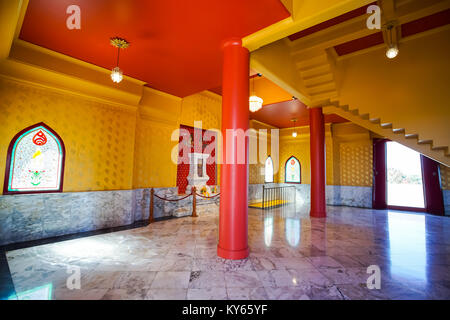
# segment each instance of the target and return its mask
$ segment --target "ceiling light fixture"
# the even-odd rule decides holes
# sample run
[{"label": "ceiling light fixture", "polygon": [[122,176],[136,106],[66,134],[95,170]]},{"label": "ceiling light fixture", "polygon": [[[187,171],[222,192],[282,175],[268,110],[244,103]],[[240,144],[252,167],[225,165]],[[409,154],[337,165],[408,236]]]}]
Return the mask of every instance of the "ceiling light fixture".
[{"label": "ceiling light fixture", "polygon": [[388,45],[388,49],[386,50],[386,54],[387,58],[392,59],[396,57],[398,55],[399,51],[398,46],[393,40],[393,30],[395,26],[396,25],[392,22],[387,25],[387,34],[386,34]]},{"label": "ceiling light fixture", "polygon": [[116,37],[110,39],[110,44],[115,47],[118,48],[117,62],[116,67],[112,69],[111,74],[111,78],[113,82],[118,83],[122,81],[123,77],[123,73],[119,66],[120,49],[124,49],[128,48],[129,44],[129,42],[122,38]]},{"label": "ceiling light fixture", "polygon": [[298,119],[294,118],[290,120],[293,122],[293,127],[294,131],[292,133],[292,137],[295,137],[293,138],[297,137],[297,131],[295,129],[295,123],[297,120]]},{"label": "ceiling light fixture", "polygon": [[[253,87],[252,91],[252,95],[249,98],[249,108],[251,112],[255,112],[261,109],[262,108],[263,100],[263,99],[257,96],[256,97],[254,86],[254,78],[253,76],[252,83]],[[259,72],[256,76],[261,77],[261,75]]]}]

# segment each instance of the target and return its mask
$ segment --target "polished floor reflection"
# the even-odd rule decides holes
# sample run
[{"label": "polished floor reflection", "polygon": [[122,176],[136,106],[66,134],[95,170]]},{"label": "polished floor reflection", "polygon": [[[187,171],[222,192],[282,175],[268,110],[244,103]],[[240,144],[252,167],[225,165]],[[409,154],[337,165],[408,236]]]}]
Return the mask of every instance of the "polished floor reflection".
[{"label": "polished floor reflection", "polygon": [[[400,212],[341,207],[328,207],[328,219],[309,219],[307,208],[284,207],[268,211],[249,209],[249,232],[250,258],[238,261],[227,261],[216,257],[218,215],[208,215],[195,218],[190,217],[158,222],[145,227],[11,251],[6,254],[16,293],[10,298],[55,299],[450,299],[450,218]],[[381,271],[381,289],[367,289],[367,267],[377,264]],[[76,287],[78,270],[80,277],[80,289],[68,290],[67,283]]]}]

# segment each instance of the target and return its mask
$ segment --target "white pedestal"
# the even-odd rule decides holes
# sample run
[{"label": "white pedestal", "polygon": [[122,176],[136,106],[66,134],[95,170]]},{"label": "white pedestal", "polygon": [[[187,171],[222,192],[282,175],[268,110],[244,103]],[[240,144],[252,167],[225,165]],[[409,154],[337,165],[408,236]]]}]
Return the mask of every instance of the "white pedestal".
[{"label": "white pedestal", "polygon": [[196,153],[191,153],[187,156],[189,156],[189,163],[190,165],[189,170],[189,174],[187,178],[188,182],[187,191],[188,194],[194,185],[197,189],[197,193],[200,191],[201,187],[206,186],[207,181],[210,179],[206,172],[206,162],[210,154]]}]

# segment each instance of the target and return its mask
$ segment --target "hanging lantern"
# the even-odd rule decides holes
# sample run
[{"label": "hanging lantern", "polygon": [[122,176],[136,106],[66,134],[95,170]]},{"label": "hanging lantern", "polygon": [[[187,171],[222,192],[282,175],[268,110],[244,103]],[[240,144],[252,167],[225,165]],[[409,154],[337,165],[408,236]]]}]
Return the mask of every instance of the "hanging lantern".
[{"label": "hanging lantern", "polygon": [[297,120],[298,119],[294,118],[290,120],[293,122],[293,127],[294,131],[292,133],[292,137],[296,138],[297,136],[297,132],[295,128],[295,123]]},{"label": "hanging lantern", "polygon": [[[252,94],[249,98],[249,109],[251,112],[255,112],[261,109],[263,104],[263,99],[257,96],[256,96],[254,88],[254,79],[253,77],[252,82],[253,87]],[[260,77],[262,76],[258,72],[257,76]]]},{"label": "hanging lantern", "polygon": [[111,74],[111,78],[113,82],[117,83],[121,82],[123,78],[123,74],[122,70],[118,67],[114,67],[116,68],[113,68]]},{"label": "hanging lantern", "polygon": [[122,81],[123,77],[123,73],[119,66],[120,49],[124,49],[128,47],[129,43],[124,39],[116,37],[110,39],[110,41],[111,45],[118,48],[117,63],[116,67],[112,69],[111,74],[111,78],[114,83],[119,83]]},{"label": "hanging lantern", "polygon": [[253,95],[249,97],[249,108],[251,112],[255,112],[261,109],[262,108],[263,100],[263,99],[255,95]]}]

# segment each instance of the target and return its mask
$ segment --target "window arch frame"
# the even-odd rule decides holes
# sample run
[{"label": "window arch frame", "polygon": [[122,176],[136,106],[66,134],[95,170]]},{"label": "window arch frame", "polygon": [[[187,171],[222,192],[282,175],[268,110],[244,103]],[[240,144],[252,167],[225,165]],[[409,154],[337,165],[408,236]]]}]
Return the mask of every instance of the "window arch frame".
[{"label": "window arch frame", "polygon": [[[33,125],[27,127],[15,134],[10,143],[8,147],[5,167],[5,171],[3,189],[3,195],[26,194],[53,193],[59,193],[63,192],[63,188],[65,167],[66,152],[65,145],[63,140],[56,131],[55,131],[43,122],[40,122]],[[54,190],[38,190],[16,191],[8,191],[11,168],[11,161],[13,156],[12,152],[15,145],[17,141],[21,136],[38,127],[42,127],[53,135],[58,141],[60,145],[61,149],[61,167],[59,181],[59,188]]]},{"label": "window arch frame", "polygon": [[[293,155],[292,155],[286,160],[284,168],[284,182],[286,183],[297,184],[301,184],[302,179],[301,164],[301,163],[298,158]],[[293,157],[294,158],[298,162],[299,166],[300,175],[299,173],[300,181],[298,182],[287,182],[287,174],[286,176],[287,168],[286,170],[288,163]]]},{"label": "window arch frame", "polygon": [[[274,183],[274,169],[273,160],[271,156],[270,155],[266,158],[264,166],[264,181],[265,185],[267,183]],[[268,159],[270,159],[272,168],[272,181],[266,181],[266,167]]]}]

